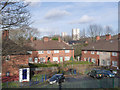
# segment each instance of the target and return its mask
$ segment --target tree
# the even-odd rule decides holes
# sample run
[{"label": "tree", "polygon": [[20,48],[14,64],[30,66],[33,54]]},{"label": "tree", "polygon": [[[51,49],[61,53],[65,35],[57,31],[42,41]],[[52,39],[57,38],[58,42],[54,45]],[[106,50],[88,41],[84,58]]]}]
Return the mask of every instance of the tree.
[{"label": "tree", "polygon": [[30,4],[26,3],[23,3],[25,2],[21,0],[18,2],[10,2],[10,0],[4,0],[0,1],[0,14],[2,23],[1,21],[0,24],[0,28],[1,26],[2,30],[15,29],[23,26],[24,25],[29,25],[30,23],[30,14],[28,10],[27,11],[27,6]]},{"label": "tree", "polygon": [[112,27],[108,26],[106,26],[105,30],[105,34],[112,34],[113,32],[113,31]]},{"label": "tree", "polygon": [[89,25],[88,30],[88,32],[90,36],[92,39],[93,42],[95,40],[95,36],[99,35],[99,36],[103,35],[103,29],[101,25],[93,24],[94,25]]},{"label": "tree", "polygon": [[72,41],[72,37],[68,35],[63,37],[62,36],[62,40],[66,41],[64,42]]},{"label": "tree", "polygon": [[29,41],[31,37],[34,37],[35,40],[37,36],[38,37],[40,34],[40,33],[36,28],[25,26],[22,27],[16,30],[10,30],[10,39],[17,43],[17,44],[22,45],[23,45]]}]

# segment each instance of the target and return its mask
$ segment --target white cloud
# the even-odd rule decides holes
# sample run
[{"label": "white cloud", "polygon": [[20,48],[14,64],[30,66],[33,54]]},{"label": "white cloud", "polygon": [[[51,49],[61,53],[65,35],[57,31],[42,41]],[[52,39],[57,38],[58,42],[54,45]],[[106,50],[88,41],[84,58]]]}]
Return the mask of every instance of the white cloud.
[{"label": "white cloud", "polygon": [[65,10],[53,9],[49,11],[48,11],[45,16],[45,19],[58,19],[71,14],[69,13],[71,12],[69,12]]},{"label": "white cloud", "polygon": [[91,16],[85,15],[83,15],[79,20],[75,20],[69,23],[72,24],[84,24],[92,22],[96,19],[95,18]]}]

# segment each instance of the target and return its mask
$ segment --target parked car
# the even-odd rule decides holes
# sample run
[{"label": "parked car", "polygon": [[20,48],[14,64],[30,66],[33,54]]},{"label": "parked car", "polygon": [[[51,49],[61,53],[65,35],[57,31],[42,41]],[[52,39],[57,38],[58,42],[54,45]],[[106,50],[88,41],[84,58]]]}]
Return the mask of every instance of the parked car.
[{"label": "parked car", "polygon": [[48,81],[50,85],[51,84],[57,83],[58,84],[65,81],[65,78],[63,74],[57,74],[53,75]]},{"label": "parked car", "polygon": [[103,70],[104,76],[107,77],[111,77],[109,78],[114,77],[115,77],[115,74],[108,70]]},{"label": "parked car", "polygon": [[103,71],[98,69],[99,70],[95,69],[97,70],[93,70],[88,73],[88,75],[94,78],[103,78],[104,76],[104,75]]}]

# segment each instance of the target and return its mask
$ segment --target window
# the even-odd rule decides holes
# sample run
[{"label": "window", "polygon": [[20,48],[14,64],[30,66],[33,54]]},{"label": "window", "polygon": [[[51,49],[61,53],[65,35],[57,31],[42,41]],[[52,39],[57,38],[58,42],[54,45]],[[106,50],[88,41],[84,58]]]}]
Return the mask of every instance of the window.
[{"label": "window", "polygon": [[92,62],[95,63],[96,63],[96,59],[92,58]]},{"label": "window", "polygon": [[28,51],[26,52],[32,54],[32,51]]},{"label": "window", "polygon": [[107,66],[110,66],[110,60],[107,60]]},{"label": "window", "polygon": [[99,51],[97,51],[97,55],[99,55]]},{"label": "window", "polygon": [[84,53],[87,53],[87,51],[84,51]]},{"label": "window", "polygon": [[47,53],[50,54],[52,52],[48,50]]},{"label": "window", "polygon": [[38,62],[38,58],[34,58],[34,62],[37,63]]},{"label": "window", "polygon": [[40,61],[38,62],[42,63],[45,62],[45,57],[40,57],[39,59]]},{"label": "window", "polygon": [[91,51],[91,54],[94,54],[94,51]]},{"label": "window", "polygon": [[38,51],[38,54],[43,54],[45,52],[43,51]]},{"label": "window", "polygon": [[87,58],[84,58],[84,61],[87,61]]},{"label": "window", "polygon": [[32,58],[29,58],[29,63],[32,63],[33,62]]},{"label": "window", "polygon": [[70,57],[65,57],[65,61],[69,61],[70,59]]},{"label": "window", "polygon": [[69,53],[71,51],[69,50],[65,50],[65,53]]},{"label": "window", "polygon": [[58,61],[58,57],[53,57],[53,61]]},{"label": "window", "polygon": [[117,56],[117,52],[112,52],[112,56]]},{"label": "window", "polygon": [[6,75],[7,77],[10,76],[10,72],[6,72]]},{"label": "window", "polygon": [[59,50],[54,50],[54,53],[59,53]]},{"label": "window", "polygon": [[112,61],[112,66],[117,67],[117,61]]},{"label": "window", "polygon": [[106,64],[105,60],[102,60],[102,65],[105,66]]},{"label": "window", "polygon": [[10,56],[8,54],[6,57],[6,61],[9,61],[10,60]]}]

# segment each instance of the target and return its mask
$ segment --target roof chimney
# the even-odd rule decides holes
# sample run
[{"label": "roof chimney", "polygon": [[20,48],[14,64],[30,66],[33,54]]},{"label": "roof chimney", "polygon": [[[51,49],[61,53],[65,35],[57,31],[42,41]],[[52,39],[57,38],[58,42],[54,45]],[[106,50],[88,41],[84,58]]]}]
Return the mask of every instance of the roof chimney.
[{"label": "roof chimney", "polygon": [[58,40],[58,42],[61,42],[61,39],[59,35]]},{"label": "roof chimney", "polygon": [[111,39],[111,35],[109,34],[106,35],[106,40],[110,40]]},{"label": "roof chimney", "polygon": [[9,30],[3,30],[2,33],[2,39],[7,39],[8,41],[9,37]]},{"label": "roof chimney", "polygon": [[96,36],[96,41],[100,40],[100,36]]},{"label": "roof chimney", "polygon": [[31,36],[30,41],[33,42],[33,37],[32,38]]},{"label": "roof chimney", "polygon": [[43,41],[46,42],[50,41],[49,40],[49,38],[47,37],[43,37]]},{"label": "roof chimney", "polygon": [[120,39],[120,33],[118,33],[118,39]]}]

